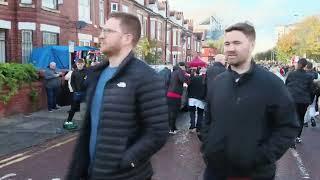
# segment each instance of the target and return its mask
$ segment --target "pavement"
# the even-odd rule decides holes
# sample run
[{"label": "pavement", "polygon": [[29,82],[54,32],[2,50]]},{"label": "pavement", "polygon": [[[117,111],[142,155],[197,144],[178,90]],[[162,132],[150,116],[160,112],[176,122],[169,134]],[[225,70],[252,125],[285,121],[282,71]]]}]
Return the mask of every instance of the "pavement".
[{"label": "pavement", "polygon": [[[66,106],[52,112],[45,110],[26,115],[20,114],[3,118],[0,118],[0,157],[15,153],[27,148],[41,144],[61,136],[65,136],[69,134],[74,133],[66,130],[62,128],[63,123],[67,118],[68,114],[67,112],[70,108],[70,106]],[[83,114],[77,112],[73,119],[77,124],[81,125],[81,121]],[[83,109],[83,104],[81,108]]]}]

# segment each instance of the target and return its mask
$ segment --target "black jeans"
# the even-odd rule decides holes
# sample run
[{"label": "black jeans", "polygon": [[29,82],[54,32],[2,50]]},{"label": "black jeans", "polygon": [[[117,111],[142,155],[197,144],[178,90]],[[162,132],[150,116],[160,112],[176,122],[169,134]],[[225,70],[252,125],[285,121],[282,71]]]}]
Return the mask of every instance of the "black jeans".
[{"label": "black jeans", "polygon": [[47,99],[48,109],[49,111],[56,108],[57,100],[56,102],[58,92],[58,88],[46,88],[47,95]]},{"label": "black jeans", "polygon": [[298,136],[300,139],[304,125],[304,117],[306,112],[309,105],[310,104],[299,103],[294,104],[296,105],[296,108],[300,124],[300,131]]},{"label": "black jeans", "polygon": [[[202,126],[203,117],[204,111],[204,109],[202,109],[198,107],[198,108],[194,106],[189,106],[190,120],[191,128],[195,128],[196,126],[197,130],[200,130]],[[195,116],[197,110],[197,122],[195,125]]]},{"label": "black jeans", "polygon": [[[69,111],[69,115],[67,121],[70,122],[71,122],[74,116],[75,112],[79,112],[80,110],[80,101],[75,101],[73,98],[71,104],[71,109]],[[73,96],[73,93],[72,94]]]},{"label": "black jeans", "polygon": [[181,98],[168,98],[167,100],[169,108],[169,124],[170,130],[175,131],[173,130],[177,130],[176,125],[176,120],[180,109],[181,103]]}]

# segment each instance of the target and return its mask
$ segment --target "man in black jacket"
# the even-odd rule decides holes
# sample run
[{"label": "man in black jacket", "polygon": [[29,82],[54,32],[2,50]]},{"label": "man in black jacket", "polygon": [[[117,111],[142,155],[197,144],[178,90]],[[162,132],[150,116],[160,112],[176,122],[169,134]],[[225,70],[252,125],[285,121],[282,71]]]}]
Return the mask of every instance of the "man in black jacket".
[{"label": "man in black jacket", "polygon": [[72,121],[73,118],[75,113],[76,112],[80,111],[80,104],[83,100],[85,95],[86,88],[85,85],[85,81],[87,77],[87,74],[85,69],[84,68],[85,64],[83,59],[79,59],[76,63],[77,70],[76,68],[76,70],[72,72],[71,79],[71,85],[73,92],[71,93],[72,95],[72,99],[71,108],[69,111],[68,119],[67,120],[64,124],[63,127],[69,130],[76,129],[77,127],[77,125],[73,122]]},{"label": "man in black jacket", "polygon": [[296,139],[297,144],[302,142],[301,136],[304,124],[304,117],[308,107],[312,102],[314,97],[313,92],[313,82],[314,76],[311,74],[309,74],[303,69],[307,66],[308,62],[305,58],[302,58],[298,61],[296,70],[288,74],[288,76],[285,83],[294,100],[296,107],[300,124],[300,131]]},{"label": "man in black jacket", "polygon": [[206,180],[225,180],[229,178],[240,177],[255,180],[274,180],[276,167],[275,163],[287,150],[298,133],[299,127],[292,98],[290,96],[288,91],[279,78],[254,63],[251,56],[255,43],[255,32],[254,27],[246,23],[238,23],[231,26],[225,30],[224,47],[225,55],[230,66],[227,71],[219,75],[216,79],[213,86],[208,87],[208,92],[209,124],[206,125],[208,129],[208,134],[203,134],[203,153],[207,166],[204,178]]},{"label": "man in black jacket", "polygon": [[169,110],[169,123],[170,129],[169,133],[172,134],[176,134],[176,129],[177,131],[176,124],[176,120],[181,106],[182,96],[184,88],[183,89],[183,84],[187,82],[187,77],[185,71],[185,63],[183,62],[179,62],[179,66],[175,66],[173,67],[173,71],[171,74],[169,86],[167,93],[168,102]]},{"label": "man in black jacket", "polygon": [[132,50],[138,42],[140,37],[141,29],[140,21],[136,16],[126,13],[112,13],[109,20],[105,24],[99,37],[101,42],[101,50],[109,59],[92,68],[91,73],[88,77],[87,104],[87,109],[85,115],[84,124],[77,144],[75,148],[74,156],[66,179],[71,180],[87,179],[92,180],[150,180],[153,173],[150,161],[151,156],[157,152],[166,142],[168,131],[168,110],[165,93],[165,85],[161,78],[152,68],[142,61],[134,57]]}]

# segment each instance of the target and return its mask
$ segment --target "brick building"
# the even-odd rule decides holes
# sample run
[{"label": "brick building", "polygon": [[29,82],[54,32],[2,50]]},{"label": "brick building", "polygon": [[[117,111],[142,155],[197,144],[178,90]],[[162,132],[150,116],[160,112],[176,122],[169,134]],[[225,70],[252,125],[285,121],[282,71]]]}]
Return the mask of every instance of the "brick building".
[{"label": "brick building", "polygon": [[158,45],[157,51],[161,53],[163,62],[172,63],[174,64],[179,61],[184,61],[189,59],[199,51],[201,41],[192,30],[192,20],[185,23],[183,13],[170,10],[169,2],[164,0],[66,0],[0,0],[0,62],[10,62],[27,63],[31,52],[34,47],[39,47],[47,45],[68,45],[68,41],[73,41],[76,45],[83,46],[98,46],[98,39],[101,28],[110,12],[114,12],[119,11],[132,13],[138,16],[142,25],[142,37],[146,37],[151,40],[156,40]]}]

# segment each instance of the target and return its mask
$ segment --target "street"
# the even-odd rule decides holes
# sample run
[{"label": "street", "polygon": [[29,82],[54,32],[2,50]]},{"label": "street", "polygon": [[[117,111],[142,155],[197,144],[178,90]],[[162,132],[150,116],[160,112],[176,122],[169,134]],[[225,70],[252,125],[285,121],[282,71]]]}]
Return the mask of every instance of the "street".
[{"label": "street", "polygon": [[[3,157],[0,161],[0,177],[12,175],[12,177],[2,179],[23,180],[52,180],[64,179],[72,153],[78,133],[72,133],[41,145],[30,148],[9,156]],[[166,145],[152,158],[152,162],[155,173],[152,180],[201,180],[202,174],[205,167],[200,154],[199,149],[200,143],[197,138],[195,133],[190,132],[186,129],[188,128],[187,114],[183,114],[180,118],[178,127],[181,129],[178,134],[170,137]],[[320,160],[319,155],[320,143],[317,139],[320,135],[320,131],[319,127],[315,128],[310,127],[305,129],[303,136],[303,143],[297,146],[296,150],[290,148],[278,163],[278,167],[276,180],[299,180],[303,179],[320,180],[320,166]]]}]

